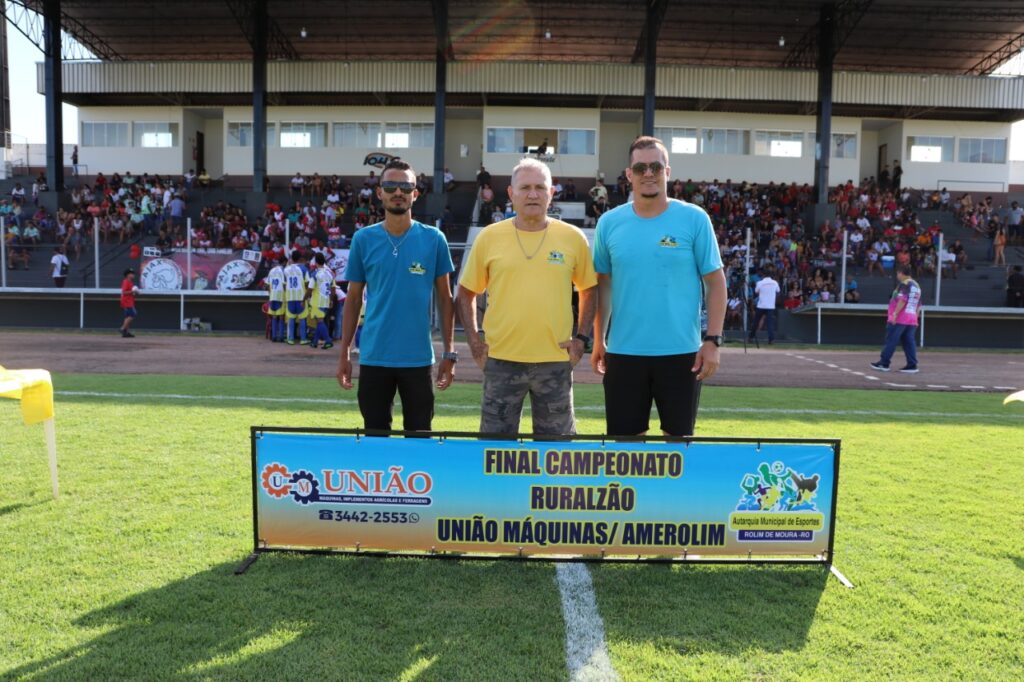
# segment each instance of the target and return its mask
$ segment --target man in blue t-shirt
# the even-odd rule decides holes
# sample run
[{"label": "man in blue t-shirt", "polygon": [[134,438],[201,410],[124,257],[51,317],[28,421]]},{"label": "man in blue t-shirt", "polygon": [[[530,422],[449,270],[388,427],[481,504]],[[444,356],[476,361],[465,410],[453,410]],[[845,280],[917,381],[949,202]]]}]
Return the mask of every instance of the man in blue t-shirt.
[{"label": "man in blue t-shirt", "polygon": [[406,161],[393,160],[384,168],[376,192],[386,211],[385,220],[356,232],[351,243],[345,278],[349,283],[342,323],[341,351],[337,373],[339,384],[346,390],[352,389],[352,367],[350,351],[363,303],[363,290],[367,290],[366,309],[360,343],[360,373],[357,397],[366,430],[391,430],[393,401],[397,390],[402,402],[404,431],[431,430],[434,402],[431,373],[434,358],[430,320],[431,292],[437,294],[444,348],[436,379],[437,389],[444,390],[452,383],[457,357],[453,346],[454,317],[449,275],[454,269],[446,239],[438,229],[412,220],[412,206],[417,197],[415,173]]},{"label": "man in blue t-shirt", "polygon": [[[707,213],[697,206],[667,197],[667,182],[670,172],[667,149],[659,139],[645,136],[634,141],[630,148],[630,166],[626,172],[635,199],[604,214],[598,222],[594,244],[594,265],[598,274],[599,304],[591,362],[596,372],[604,375],[607,434],[629,436],[647,433],[652,400],[657,406],[664,435],[685,436],[693,434],[701,381],[713,375],[719,366],[727,289],[717,242]],[[706,292],[707,329],[702,335],[701,312]]]}]

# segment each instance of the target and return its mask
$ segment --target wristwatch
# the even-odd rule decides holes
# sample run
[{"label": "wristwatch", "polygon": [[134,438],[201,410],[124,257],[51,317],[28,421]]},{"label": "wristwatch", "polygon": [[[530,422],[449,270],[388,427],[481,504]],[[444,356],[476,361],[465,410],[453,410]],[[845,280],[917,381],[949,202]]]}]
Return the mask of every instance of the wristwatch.
[{"label": "wristwatch", "polygon": [[721,347],[724,338],[720,335],[703,335],[702,340],[704,342],[711,342],[717,347]]},{"label": "wristwatch", "polygon": [[573,337],[583,342],[584,346],[585,347],[590,345],[592,340],[591,337],[581,333],[578,333]]},{"label": "wristwatch", "polygon": [[455,364],[458,360],[458,353],[453,351],[454,352],[442,352],[442,360],[449,360]]}]

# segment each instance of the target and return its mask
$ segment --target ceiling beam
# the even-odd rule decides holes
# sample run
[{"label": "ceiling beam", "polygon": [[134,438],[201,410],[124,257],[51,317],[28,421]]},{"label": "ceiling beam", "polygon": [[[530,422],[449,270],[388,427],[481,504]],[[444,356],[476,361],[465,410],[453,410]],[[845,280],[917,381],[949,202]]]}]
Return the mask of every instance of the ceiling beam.
[{"label": "ceiling beam", "polygon": [[[277,23],[268,16],[266,20],[267,32],[267,60],[282,60],[299,61],[300,57],[293,44]],[[253,0],[225,0],[226,5],[241,29],[246,41],[255,49],[254,33],[255,29],[254,4]]]},{"label": "ceiling beam", "polygon": [[[668,0],[644,0],[650,5],[652,22],[654,26],[654,40],[657,40],[658,29],[664,20],[668,5]],[[649,24],[646,20],[636,43],[631,61],[632,64],[638,64],[644,61],[645,48],[648,38],[648,28]]]},{"label": "ceiling beam", "polygon": [[[107,43],[79,21],[62,10],[60,15],[61,33],[61,61],[90,60],[98,58],[107,61],[124,61],[123,57]],[[46,50],[43,39],[43,18],[40,10],[22,0],[6,0],[5,20],[45,54]]]},{"label": "ceiling beam", "polygon": [[[834,48],[831,61],[835,58],[855,28],[872,4],[874,0],[842,0],[836,4],[835,13],[835,21]],[[782,68],[798,68],[815,69],[817,64],[818,38],[819,29],[816,21],[800,38],[793,46],[782,62]]]},{"label": "ceiling beam", "polygon": [[986,75],[990,74],[1006,62],[1013,58],[1024,51],[1024,34],[1020,34],[1012,38],[1003,45],[979,61],[969,69],[964,72],[965,75]]}]

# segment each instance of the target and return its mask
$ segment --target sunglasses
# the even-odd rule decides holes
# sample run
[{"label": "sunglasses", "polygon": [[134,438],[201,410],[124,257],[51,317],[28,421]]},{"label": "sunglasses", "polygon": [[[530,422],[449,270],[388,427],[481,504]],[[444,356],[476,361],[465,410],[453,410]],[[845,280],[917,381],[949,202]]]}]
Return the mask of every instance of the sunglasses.
[{"label": "sunglasses", "polygon": [[653,175],[658,175],[664,170],[665,166],[659,162],[645,163],[639,162],[632,165],[631,168],[632,172],[637,175],[645,175],[649,169]]},{"label": "sunglasses", "polygon": [[411,194],[416,187],[415,183],[410,182],[390,181],[383,181],[380,185],[382,191],[388,194],[392,194],[397,190],[401,190],[403,194]]}]

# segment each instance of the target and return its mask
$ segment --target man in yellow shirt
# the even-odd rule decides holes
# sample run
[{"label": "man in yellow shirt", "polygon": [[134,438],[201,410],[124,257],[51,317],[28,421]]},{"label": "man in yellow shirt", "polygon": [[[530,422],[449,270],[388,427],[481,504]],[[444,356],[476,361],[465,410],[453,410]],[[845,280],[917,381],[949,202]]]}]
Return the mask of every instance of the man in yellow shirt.
[{"label": "man in yellow shirt", "polygon": [[[546,216],[553,192],[550,170],[540,161],[528,157],[514,167],[508,192],[517,215],[486,227],[476,239],[461,273],[458,300],[460,315],[475,362],[484,370],[481,432],[491,434],[518,434],[524,398],[529,392],[533,417],[533,434],[542,435],[575,434],[571,373],[591,339],[583,334],[592,328],[596,303],[596,277],[586,237],[577,227]],[[485,343],[477,328],[475,298],[486,291],[489,299],[484,322]],[[574,337],[571,302],[573,285],[580,291],[578,333]]]}]

